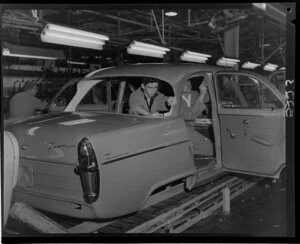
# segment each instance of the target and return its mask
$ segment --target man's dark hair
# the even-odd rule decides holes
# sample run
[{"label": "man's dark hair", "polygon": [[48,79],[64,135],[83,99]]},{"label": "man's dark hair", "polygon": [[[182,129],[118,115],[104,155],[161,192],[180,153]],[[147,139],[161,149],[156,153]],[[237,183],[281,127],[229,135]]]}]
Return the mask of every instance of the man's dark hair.
[{"label": "man's dark hair", "polygon": [[150,83],[158,83],[158,86],[160,84],[160,80],[153,78],[147,77],[143,79],[142,84],[146,85]]}]

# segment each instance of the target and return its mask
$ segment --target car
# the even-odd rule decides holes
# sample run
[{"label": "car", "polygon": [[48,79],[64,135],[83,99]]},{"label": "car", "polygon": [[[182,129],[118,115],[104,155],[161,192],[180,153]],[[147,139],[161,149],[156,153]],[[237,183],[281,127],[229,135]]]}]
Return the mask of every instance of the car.
[{"label": "car", "polygon": [[285,92],[285,87],[286,75],[286,71],[284,70],[279,70],[275,72],[274,72],[270,75],[269,80],[272,84],[284,94]]},{"label": "car", "polygon": [[2,164],[3,166],[3,202],[3,221],[5,227],[6,222],[7,222],[10,210],[13,189],[16,185],[17,183],[19,163],[19,147],[18,142],[13,134],[8,131],[3,130],[3,143],[4,141],[3,148],[3,157],[4,163]]},{"label": "car", "polygon": [[[176,182],[183,182],[186,190],[190,191],[201,178],[199,172],[215,171],[220,170],[260,176],[278,178],[285,165],[285,123],[284,96],[263,77],[250,72],[233,70],[217,66],[202,64],[156,64],[123,65],[97,71],[77,82],[71,96],[61,96],[66,88],[55,98],[49,113],[6,125],[6,129],[16,136],[20,146],[20,177],[13,196],[14,200],[24,202],[35,208],[77,218],[94,219],[107,219],[114,218],[141,210],[153,195]],[[206,136],[214,144],[214,156],[208,157],[194,154],[192,143],[188,135],[186,122],[178,115],[183,85],[186,80],[191,80],[192,88],[197,90],[203,81],[207,81],[209,97],[206,106],[207,113],[192,122],[196,131]],[[165,117],[152,117],[129,114],[129,98],[131,93],[139,87],[145,77],[159,80],[159,91],[168,96],[177,96],[178,102]],[[64,99],[61,111],[54,111],[59,99]]]}]

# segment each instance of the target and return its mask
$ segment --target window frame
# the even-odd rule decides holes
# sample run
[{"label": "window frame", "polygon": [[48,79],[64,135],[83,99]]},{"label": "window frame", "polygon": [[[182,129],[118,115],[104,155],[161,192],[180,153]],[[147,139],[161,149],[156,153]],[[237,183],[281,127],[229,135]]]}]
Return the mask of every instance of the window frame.
[{"label": "window frame", "polygon": [[[279,90],[275,89],[271,83],[266,79],[256,74],[253,74],[249,72],[232,71],[234,70],[226,71],[219,71],[213,74],[214,79],[216,94],[216,99],[218,107],[222,109],[239,110],[283,110],[284,108],[284,98],[283,94],[281,94]],[[222,107],[222,105],[219,98],[219,91],[218,76],[220,76],[221,75],[232,75],[232,76],[236,75],[240,75],[247,76],[249,79],[253,79],[258,81],[259,88],[258,93],[259,91],[259,100],[261,100],[262,96],[261,92],[262,88],[261,84],[262,84],[272,92],[277,99],[281,102],[282,106],[281,108],[272,108],[274,109],[268,108],[263,108],[262,105],[262,101],[259,101],[259,108],[248,108],[250,107],[245,108],[241,107],[237,108],[230,108]]]},{"label": "window frame", "polygon": [[[64,111],[67,112],[76,112],[77,106],[79,106],[82,99],[90,92],[92,88],[101,82],[105,82],[110,81],[106,84],[110,84],[106,86],[109,91],[107,95],[107,103],[109,107],[109,111],[106,112],[111,113],[119,113],[123,114],[119,107],[122,103],[120,99],[124,97],[125,87],[128,82],[128,79],[133,78],[138,78],[142,79],[147,77],[152,78],[151,76],[139,76],[134,75],[132,76],[119,76],[97,77],[98,78],[89,77],[88,79],[84,79],[80,80],[77,84],[77,90],[75,94],[69,103],[66,107]],[[111,92],[111,81],[113,81],[114,80],[119,80],[119,86],[117,95],[116,106],[112,112],[111,99],[112,95]],[[175,90],[173,86],[169,83],[167,81],[156,78],[157,79],[161,82],[167,83],[169,87],[170,88],[171,88],[174,95],[175,97]],[[143,116],[141,115],[135,115],[136,116]],[[141,86],[139,84],[139,86],[137,89]],[[122,83],[124,83],[123,87]]]}]

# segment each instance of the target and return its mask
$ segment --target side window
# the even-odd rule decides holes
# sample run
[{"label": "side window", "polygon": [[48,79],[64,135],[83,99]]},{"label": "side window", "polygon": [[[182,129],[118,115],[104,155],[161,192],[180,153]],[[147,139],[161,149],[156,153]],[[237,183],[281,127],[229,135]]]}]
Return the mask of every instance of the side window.
[{"label": "side window", "polygon": [[220,103],[223,108],[245,108],[249,109],[270,108],[280,108],[284,105],[281,102],[271,90],[265,86],[258,80],[249,75],[237,74],[227,74],[225,75],[218,75],[217,80],[218,96]]},{"label": "side window", "polygon": [[104,81],[104,82],[97,83],[95,86],[93,86],[90,90],[84,97],[79,104],[105,104],[107,103],[106,92],[106,83],[108,83]]},{"label": "side window", "polygon": [[[130,109],[129,99],[132,93],[138,89],[140,89],[142,83],[144,79],[149,79],[147,78],[154,79],[154,78],[147,77],[133,76],[131,77],[127,77],[119,78],[123,81],[125,81],[124,91],[120,105],[121,107],[119,111],[122,113],[128,114]],[[158,92],[159,92],[166,96],[174,96],[174,91],[171,85],[168,83],[162,80],[158,80],[159,84],[158,88]]]},{"label": "side window", "polygon": [[284,71],[276,73],[275,73],[271,76],[270,81],[271,85],[272,84],[283,93],[285,92],[285,85],[286,75]]},{"label": "side window", "polygon": [[283,104],[277,97],[269,88],[262,84],[261,85],[261,94],[262,108],[268,108],[279,109],[283,108]]},{"label": "side window", "polygon": [[117,98],[118,96],[119,84],[120,82],[116,80],[106,80],[101,82],[100,82],[93,86],[86,94],[83,98],[78,105],[77,110],[83,111],[86,110],[109,111],[114,111],[116,107]]},{"label": "side window", "polygon": [[246,76],[236,75],[229,75],[218,75],[217,77],[218,97],[222,107],[227,108],[258,108],[259,106],[258,100],[259,96],[258,84],[254,81],[250,79]]},{"label": "side window", "polygon": [[67,106],[67,105],[71,100],[74,96],[77,90],[77,83],[75,83],[65,88],[57,98],[55,99],[54,104],[57,106]]}]

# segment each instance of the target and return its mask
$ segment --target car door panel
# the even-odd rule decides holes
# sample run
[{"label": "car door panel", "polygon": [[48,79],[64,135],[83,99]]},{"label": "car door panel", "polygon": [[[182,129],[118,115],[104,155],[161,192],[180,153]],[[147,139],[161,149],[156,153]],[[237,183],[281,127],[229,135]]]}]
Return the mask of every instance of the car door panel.
[{"label": "car door panel", "polygon": [[[256,108],[245,108],[242,104],[241,108],[229,107],[222,107],[221,99],[217,98],[218,103],[217,107],[220,126],[221,148],[221,157],[224,170],[249,174],[260,175],[268,177],[277,177],[285,162],[285,121],[284,108],[261,108],[261,105]],[[248,74],[236,73],[234,77],[245,75]],[[219,89],[217,83],[215,88]],[[215,83],[217,81],[215,76]]]},{"label": "car door panel", "polygon": [[[282,145],[282,140],[280,128],[284,126],[281,119],[277,116],[272,117],[268,116],[264,117],[256,116],[223,115],[222,115],[219,115],[221,127],[222,159],[224,168],[228,170],[235,170],[253,173],[259,173],[268,176],[272,176],[276,174],[281,165],[284,160],[284,151]],[[245,120],[250,120],[246,127],[243,122]]]}]

